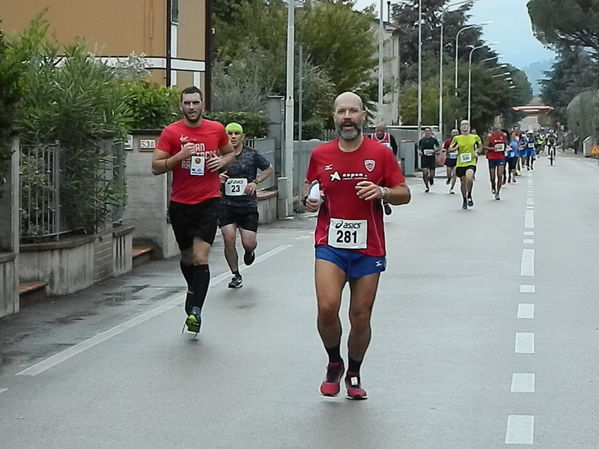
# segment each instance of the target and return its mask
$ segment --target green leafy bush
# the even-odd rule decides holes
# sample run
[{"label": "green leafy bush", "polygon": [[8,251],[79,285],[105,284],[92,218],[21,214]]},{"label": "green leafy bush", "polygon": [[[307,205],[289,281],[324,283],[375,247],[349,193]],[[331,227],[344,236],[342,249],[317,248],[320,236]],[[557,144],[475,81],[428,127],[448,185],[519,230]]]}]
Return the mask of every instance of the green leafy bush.
[{"label": "green leafy bush", "polygon": [[179,91],[174,88],[168,88],[145,80],[141,80],[130,84],[124,98],[124,102],[130,111],[131,116],[130,129],[160,129],[169,124],[177,120],[179,116]]},{"label": "green leafy bush", "polygon": [[206,114],[207,118],[220,122],[225,126],[229,123],[236,122],[243,126],[244,132],[248,138],[258,138],[267,136],[268,132],[268,119],[264,113],[238,112],[211,112]]},{"label": "green leafy bush", "polygon": [[40,15],[31,25],[11,42],[8,51],[14,60],[19,60],[24,69],[22,80],[23,94],[17,113],[16,124],[23,144],[45,144],[61,141],[61,159],[65,162],[61,172],[60,197],[63,215],[67,220],[69,229],[81,229],[91,234],[104,223],[111,212],[111,205],[124,203],[125,191],[117,188],[110,176],[104,176],[113,159],[110,144],[106,147],[99,143],[124,137],[131,123],[131,115],[128,105],[122,101],[127,92],[126,86],[117,76],[112,68],[100,62],[86,50],[86,44],[81,41],[68,44],[61,50],[57,42],[47,37],[47,24]]}]

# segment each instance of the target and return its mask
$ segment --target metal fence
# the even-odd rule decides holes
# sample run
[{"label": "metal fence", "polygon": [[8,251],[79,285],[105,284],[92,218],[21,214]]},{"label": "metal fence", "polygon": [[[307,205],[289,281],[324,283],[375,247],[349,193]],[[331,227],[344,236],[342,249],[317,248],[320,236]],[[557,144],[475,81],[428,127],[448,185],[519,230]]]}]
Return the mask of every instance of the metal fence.
[{"label": "metal fence", "polygon": [[[65,181],[65,161],[60,143],[50,144],[20,145],[20,180],[21,194],[20,217],[21,226],[20,233],[21,241],[27,242],[52,239],[59,240],[61,235],[78,231],[70,226],[61,199],[61,190]],[[103,168],[102,178],[111,180],[114,190],[126,191],[125,165],[125,153],[123,141],[96,141],[98,151],[109,152],[111,156]],[[119,222],[123,220],[125,206],[120,204],[110,205],[109,221]]]},{"label": "metal fence", "polygon": [[21,227],[21,238],[27,240],[41,237],[58,236],[62,233],[67,231],[64,218],[61,213],[60,196],[60,186],[62,167],[60,144],[56,143],[51,145],[20,145],[20,177],[21,199],[20,215]]},{"label": "metal fence", "polygon": [[[126,191],[126,163],[125,142],[121,140],[112,141],[111,155],[112,153],[112,178],[115,189],[121,191]],[[112,223],[122,223],[124,218],[125,204],[112,206]]]}]

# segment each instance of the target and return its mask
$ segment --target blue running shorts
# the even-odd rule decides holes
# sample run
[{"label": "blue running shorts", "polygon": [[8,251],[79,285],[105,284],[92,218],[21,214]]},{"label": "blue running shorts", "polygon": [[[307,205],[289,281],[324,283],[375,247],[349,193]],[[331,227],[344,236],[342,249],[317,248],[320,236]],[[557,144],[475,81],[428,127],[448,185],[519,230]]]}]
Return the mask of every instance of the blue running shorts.
[{"label": "blue running shorts", "polygon": [[379,257],[365,255],[354,250],[340,249],[327,246],[317,246],[315,249],[315,255],[316,259],[325,260],[334,264],[344,271],[349,279],[357,279],[369,275],[385,271],[386,267],[386,260],[385,256]]}]

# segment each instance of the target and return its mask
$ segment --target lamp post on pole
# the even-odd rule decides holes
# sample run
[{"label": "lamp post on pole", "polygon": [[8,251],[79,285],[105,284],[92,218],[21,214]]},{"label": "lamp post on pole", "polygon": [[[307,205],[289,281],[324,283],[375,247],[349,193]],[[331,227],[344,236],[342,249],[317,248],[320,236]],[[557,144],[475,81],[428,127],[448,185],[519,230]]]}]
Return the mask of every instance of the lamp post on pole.
[{"label": "lamp post on pole", "polygon": [[294,46],[294,18],[295,0],[288,0],[287,46],[286,65],[286,90],[285,113],[285,134],[284,157],[284,173],[287,197],[286,198],[286,215],[290,215],[293,211],[293,139],[294,135],[293,131],[294,123]]},{"label": "lamp post on pole", "polygon": [[[482,27],[483,25],[487,25],[492,23],[492,21],[485,21],[481,23],[474,25],[470,25],[462,28],[457,32],[456,36],[455,59],[455,75],[454,94],[457,101],[458,93],[458,70],[459,48],[459,35],[464,31],[475,28]],[[455,127],[457,128],[458,119],[456,115],[455,122]]]},{"label": "lamp post on pole", "polygon": [[472,56],[475,51],[489,46],[499,43],[495,41],[490,43],[477,46],[473,47],[470,52],[469,57],[468,83],[468,108],[467,119],[470,123],[471,117],[471,84],[472,78],[471,80],[472,68]]},{"label": "lamp post on pole", "polygon": [[451,3],[442,9],[440,25],[440,48],[439,52],[440,54],[439,83],[439,134],[443,139],[443,62],[444,40],[444,25],[445,15],[450,7],[456,6],[467,3],[472,3],[473,0],[464,0]]},{"label": "lamp post on pole", "polygon": [[383,97],[384,93],[383,88],[384,79],[383,72],[384,34],[383,9],[383,1],[385,0],[380,0],[379,23],[379,50],[378,83],[378,114],[381,120],[382,119],[383,103]]},{"label": "lamp post on pole", "polygon": [[418,112],[417,121],[418,135],[417,142],[420,138],[421,134],[422,108],[422,1],[424,0],[419,0],[418,7],[418,73]]}]

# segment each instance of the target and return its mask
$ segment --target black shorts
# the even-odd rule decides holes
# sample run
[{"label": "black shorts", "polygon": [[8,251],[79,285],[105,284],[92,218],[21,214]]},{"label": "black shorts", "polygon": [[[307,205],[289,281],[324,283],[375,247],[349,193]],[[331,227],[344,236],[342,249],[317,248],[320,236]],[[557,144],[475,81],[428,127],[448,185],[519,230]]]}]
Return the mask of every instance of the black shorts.
[{"label": "black shorts", "polygon": [[219,208],[219,228],[231,224],[235,224],[244,229],[250,231],[257,232],[258,227],[259,215],[258,210],[239,209],[229,206],[221,204]]},{"label": "black shorts", "polygon": [[452,168],[452,167],[456,167],[457,163],[457,158],[446,158],[445,163],[446,166]]},{"label": "black shorts", "polygon": [[220,202],[220,198],[213,198],[197,204],[184,204],[171,201],[169,205],[168,214],[175,236],[178,245],[180,250],[185,250],[192,247],[194,238],[198,238],[212,246],[216,235],[218,220],[218,207]]},{"label": "black shorts", "polygon": [[426,155],[422,155],[421,158],[421,168],[427,168],[431,170],[435,170],[436,166],[436,159],[435,155],[428,156]]},{"label": "black shorts", "polygon": [[467,170],[473,170],[474,174],[476,171],[476,165],[468,165],[470,166],[456,167],[456,176],[460,178],[466,175]]},{"label": "black shorts", "polygon": [[519,157],[509,157],[511,158],[506,158],[509,168],[509,170],[515,170],[517,166],[518,158]]}]

